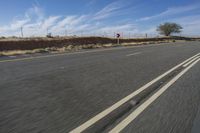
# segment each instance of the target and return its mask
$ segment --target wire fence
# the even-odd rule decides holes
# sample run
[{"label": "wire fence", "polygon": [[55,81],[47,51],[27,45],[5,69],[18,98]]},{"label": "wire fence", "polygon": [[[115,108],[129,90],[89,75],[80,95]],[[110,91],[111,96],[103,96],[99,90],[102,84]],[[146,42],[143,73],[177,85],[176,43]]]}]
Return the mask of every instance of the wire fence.
[{"label": "wire fence", "polygon": [[160,37],[159,34],[152,34],[142,33],[138,33],[122,32],[108,32],[96,33],[98,32],[92,33],[83,32],[77,33],[78,32],[72,33],[74,32],[69,32],[66,34],[61,34],[55,35],[57,34],[50,34],[53,36],[61,36],[76,37],[101,37],[112,38],[116,38],[118,33],[119,35],[120,33],[120,38],[126,39],[135,38],[151,38]]},{"label": "wire fence", "polygon": [[[132,32],[116,31],[108,31],[94,32],[87,30],[89,31],[69,31],[65,30],[61,32],[53,32],[47,28],[47,30],[45,30],[41,33],[39,32],[39,28],[38,30],[34,29],[29,29],[29,31],[25,30],[26,29],[22,27],[19,31],[16,32],[12,35],[8,35],[11,37],[43,37],[47,36],[58,37],[99,37],[116,38],[118,33],[119,35],[120,33],[120,38],[126,39],[135,38],[153,38],[162,37],[157,33],[136,33]],[[180,34],[176,34],[176,36],[185,37],[200,37],[200,35],[182,34],[182,33]],[[0,38],[4,37],[2,36],[4,35],[0,34]]]},{"label": "wire fence", "polygon": [[[101,32],[95,32],[81,31],[79,32],[67,32],[66,34],[66,32],[62,34],[62,33],[57,34],[55,33],[51,33],[52,36],[60,36],[77,37],[99,37],[116,38],[118,33],[119,35],[120,33],[120,38],[126,39],[137,38],[156,38],[161,37],[163,36],[157,33],[141,33],[125,32],[105,32],[107,31]],[[200,36],[200,35],[183,34],[174,34],[174,36],[185,37],[194,37],[199,38]]]}]

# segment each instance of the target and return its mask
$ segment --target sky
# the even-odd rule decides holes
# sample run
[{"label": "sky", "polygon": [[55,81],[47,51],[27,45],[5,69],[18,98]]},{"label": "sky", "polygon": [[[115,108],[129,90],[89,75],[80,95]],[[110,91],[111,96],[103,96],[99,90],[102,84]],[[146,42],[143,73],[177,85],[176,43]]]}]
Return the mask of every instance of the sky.
[{"label": "sky", "polygon": [[48,33],[52,33],[52,35],[60,35],[58,36],[67,35],[99,35],[112,36],[116,33],[122,33],[126,36],[139,36],[147,34],[150,36],[157,35],[156,30],[157,26],[165,22],[174,22],[180,24],[183,28],[182,35],[195,36],[200,36],[200,0],[0,0],[0,36],[20,36],[22,30],[25,36],[29,37],[38,36],[44,36]]}]

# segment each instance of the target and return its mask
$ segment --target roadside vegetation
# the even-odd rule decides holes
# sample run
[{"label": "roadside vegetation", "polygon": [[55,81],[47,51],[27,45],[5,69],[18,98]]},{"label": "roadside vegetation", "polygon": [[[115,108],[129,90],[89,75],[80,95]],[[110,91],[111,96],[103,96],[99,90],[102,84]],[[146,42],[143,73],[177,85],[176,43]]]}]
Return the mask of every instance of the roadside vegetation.
[{"label": "roadside vegetation", "polygon": [[126,39],[120,38],[120,43],[118,46],[117,42],[117,38],[95,37],[52,37],[54,36],[48,37],[29,38],[25,38],[9,37],[10,38],[2,37],[0,39],[0,56],[8,56],[12,55],[29,54],[37,53],[52,52],[71,52],[83,49],[105,48],[111,47],[124,46],[131,46],[144,45],[169,42],[181,41],[185,41],[198,40],[199,38],[180,37],[176,36],[171,36],[174,34],[180,33],[183,28],[178,24],[174,23],[165,23],[158,26],[157,31],[164,37],[148,38],[138,38]]},{"label": "roadside vegetation", "polygon": [[176,23],[171,23],[167,22],[158,26],[157,30],[161,35],[168,36],[172,36],[170,35],[175,34],[180,33],[183,28],[182,26]]}]

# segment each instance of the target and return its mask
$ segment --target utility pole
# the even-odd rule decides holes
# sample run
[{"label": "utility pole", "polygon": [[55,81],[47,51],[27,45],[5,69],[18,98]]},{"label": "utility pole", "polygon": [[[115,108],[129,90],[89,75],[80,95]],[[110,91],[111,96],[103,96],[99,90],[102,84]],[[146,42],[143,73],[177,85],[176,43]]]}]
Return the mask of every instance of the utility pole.
[{"label": "utility pole", "polygon": [[104,30],[103,35],[103,37],[106,37],[106,32]]},{"label": "utility pole", "polygon": [[68,28],[67,24],[64,28],[64,32],[65,36],[68,36],[68,33],[67,26]]},{"label": "utility pole", "polygon": [[49,29],[47,27],[47,36],[49,33]]},{"label": "utility pole", "polygon": [[68,32],[66,28],[65,32],[65,36],[68,36]]},{"label": "utility pole", "polygon": [[23,39],[24,34],[23,36],[23,27],[21,27],[21,36]]},{"label": "utility pole", "polygon": [[81,37],[83,37],[83,31],[81,31]]}]

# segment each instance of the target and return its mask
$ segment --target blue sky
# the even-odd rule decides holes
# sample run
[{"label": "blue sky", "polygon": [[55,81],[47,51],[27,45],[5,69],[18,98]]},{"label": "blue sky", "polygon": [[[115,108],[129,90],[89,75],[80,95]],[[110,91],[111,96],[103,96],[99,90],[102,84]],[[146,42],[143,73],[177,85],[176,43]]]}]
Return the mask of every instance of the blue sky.
[{"label": "blue sky", "polygon": [[147,33],[150,35],[156,35],[156,27],[160,24],[166,22],[175,22],[181,24],[184,28],[182,35],[200,35],[200,0],[0,0],[1,4],[0,5],[1,12],[0,13],[0,36],[20,36],[20,28],[23,27],[23,31],[25,36],[42,36],[46,35],[47,31],[52,33],[54,35],[78,35],[82,34],[89,35],[100,35],[105,34],[111,36],[116,32],[123,32],[124,35],[138,35]]}]

